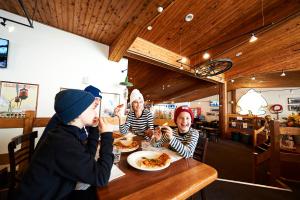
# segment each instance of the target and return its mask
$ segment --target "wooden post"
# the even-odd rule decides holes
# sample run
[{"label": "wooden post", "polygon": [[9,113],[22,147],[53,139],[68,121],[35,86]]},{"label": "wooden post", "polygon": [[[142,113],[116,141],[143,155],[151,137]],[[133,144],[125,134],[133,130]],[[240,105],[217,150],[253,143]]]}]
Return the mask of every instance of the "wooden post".
[{"label": "wooden post", "polygon": [[227,106],[228,108],[227,101],[228,103],[227,96],[227,82],[223,83],[219,83],[219,98],[220,102],[219,115],[219,119],[221,135],[222,138],[226,138],[227,136],[228,123],[227,112]]},{"label": "wooden post", "polygon": [[33,131],[33,123],[35,116],[35,112],[33,111],[26,111],[25,113],[24,126],[23,130],[23,134],[29,133]]},{"label": "wooden post", "polygon": [[280,176],[280,123],[281,122],[272,120],[271,123],[270,129],[271,133],[271,150],[270,169],[270,177],[271,185],[276,186],[278,186],[278,184],[277,180]]},{"label": "wooden post", "polygon": [[232,109],[231,112],[232,114],[236,114],[236,102],[237,104],[236,99],[236,90],[231,90],[231,102],[232,100],[231,109]]}]

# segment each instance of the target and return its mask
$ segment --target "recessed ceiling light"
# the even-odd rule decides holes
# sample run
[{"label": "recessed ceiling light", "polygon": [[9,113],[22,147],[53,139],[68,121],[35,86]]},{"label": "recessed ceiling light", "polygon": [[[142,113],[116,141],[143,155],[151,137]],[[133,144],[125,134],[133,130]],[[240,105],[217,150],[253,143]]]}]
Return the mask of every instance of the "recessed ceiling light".
[{"label": "recessed ceiling light", "polygon": [[256,79],[254,75],[253,77],[252,75],[251,80],[255,80]]},{"label": "recessed ceiling light", "polygon": [[242,55],[242,52],[238,52],[237,54],[236,52],[236,57],[238,57]]},{"label": "recessed ceiling light", "polygon": [[194,14],[189,13],[191,14],[186,15],[185,17],[185,21],[188,22],[192,21],[194,16],[192,15]]},{"label": "recessed ceiling light", "polygon": [[157,9],[157,10],[160,14],[163,10],[163,7],[161,6],[160,5]]},{"label": "recessed ceiling light", "polygon": [[179,66],[181,67],[178,69],[183,70],[183,66]]},{"label": "recessed ceiling light", "polygon": [[152,26],[150,24],[147,28],[147,30],[151,31],[152,30]]},{"label": "recessed ceiling light", "polygon": [[234,83],[236,81],[233,79],[231,79],[231,82]]}]

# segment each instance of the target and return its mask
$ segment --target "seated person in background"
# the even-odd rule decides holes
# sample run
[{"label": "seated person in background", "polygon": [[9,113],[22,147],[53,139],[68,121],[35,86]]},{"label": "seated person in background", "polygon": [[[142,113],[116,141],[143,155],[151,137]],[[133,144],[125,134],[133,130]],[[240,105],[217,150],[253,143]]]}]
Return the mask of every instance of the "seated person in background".
[{"label": "seated person in background", "polygon": [[[140,92],[139,90],[135,89],[131,92],[130,98],[130,102],[131,110],[128,115],[125,124],[120,125],[119,127],[121,134],[126,134],[131,127],[131,131],[135,134],[147,136],[153,132],[154,125],[153,124],[153,117],[150,111],[145,109],[144,108],[144,100],[143,96]],[[114,110],[114,114],[121,120],[120,108],[116,107]]]},{"label": "seated person in background", "polygon": [[[94,96],[87,92],[81,90],[69,89],[58,93],[55,98],[55,110],[57,115],[62,122],[50,131],[43,144],[35,151],[28,169],[25,173],[20,185],[20,190],[17,199],[92,199],[96,199],[96,187],[107,185],[109,179],[114,157],[112,153],[112,145],[113,141],[112,136],[112,132],[108,131],[108,125],[98,118],[96,109],[97,105]],[[90,126],[90,130],[88,140],[85,145],[80,139],[81,129],[85,126]],[[75,186],[78,181],[89,184],[93,186],[86,190],[74,191]],[[99,136],[99,129],[101,132],[101,147],[99,151],[100,157],[96,162],[95,157]]]},{"label": "seated person in background", "polygon": [[[43,132],[36,146],[37,149],[43,141],[45,141],[46,138],[48,134],[48,131],[53,129],[54,128],[59,124],[61,123],[61,121],[58,116],[57,114],[54,114],[48,123]],[[84,91],[89,92],[94,96],[97,104],[98,106],[100,103],[101,98],[102,100],[101,92],[99,89],[91,85],[88,85],[84,90]],[[88,133],[86,132],[89,132],[84,129],[86,128],[83,128],[82,133],[80,136],[81,140],[85,140],[87,137]]]},{"label": "seated person in background", "polygon": [[[199,132],[191,127],[194,118],[194,114],[190,108],[186,106],[180,106],[175,110],[174,117],[174,121],[178,128],[173,130],[167,126],[162,126],[161,130],[155,130],[153,136],[154,139],[151,142],[153,146],[158,147],[162,146],[165,143],[167,143],[171,149],[177,152],[185,158],[189,158],[193,156],[198,140],[199,136]],[[201,135],[202,138],[202,132]]]}]

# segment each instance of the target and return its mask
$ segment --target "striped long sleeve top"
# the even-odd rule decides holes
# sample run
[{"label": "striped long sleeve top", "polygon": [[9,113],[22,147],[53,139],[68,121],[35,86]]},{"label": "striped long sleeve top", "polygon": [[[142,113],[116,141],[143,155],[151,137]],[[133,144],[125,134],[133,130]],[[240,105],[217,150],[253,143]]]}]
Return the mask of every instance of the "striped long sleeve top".
[{"label": "striped long sleeve top", "polygon": [[202,137],[202,133],[200,133],[196,130],[192,128],[190,128],[188,132],[183,134],[182,134],[178,132],[178,128],[177,128],[173,130],[173,137],[170,141],[166,135],[163,135],[161,139],[162,140],[160,140],[151,144],[156,147],[161,147],[163,143],[169,143],[169,148],[179,153],[179,154],[185,158],[188,158],[193,157],[193,156],[198,140],[200,134]]},{"label": "striped long sleeve top", "polygon": [[138,118],[136,117],[134,112],[132,111],[130,111],[126,120],[125,124],[119,126],[120,130],[120,131],[122,134],[126,134],[128,131],[130,127],[131,129],[131,131],[136,134],[140,135],[144,135],[144,132],[149,128],[153,130],[154,128],[153,121],[153,117],[150,111],[145,109],[144,109],[141,116]]}]

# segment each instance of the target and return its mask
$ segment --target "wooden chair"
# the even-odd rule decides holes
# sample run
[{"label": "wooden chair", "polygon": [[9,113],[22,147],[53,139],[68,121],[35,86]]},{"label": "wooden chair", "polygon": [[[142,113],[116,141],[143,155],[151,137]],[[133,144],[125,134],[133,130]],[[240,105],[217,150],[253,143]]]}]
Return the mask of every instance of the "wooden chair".
[{"label": "wooden chair", "polygon": [[[297,150],[293,151],[285,151],[281,150],[280,145],[280,139],[282,134],[287,135],[295,136],[296,135],[300,136],[300,128],[294,127],[280,127],[280,125],[279,121],[272,121],[270,126],[271,134],[271,148],[270,169],[270,176],[271,184],[275,186],[281,186],[285,187],[285,185],[279,180],[284,180],[291,181],[300,182],[299,180],[288,179],[282,176],[281,165],[282,162],[286,162],[293,163],[299,165],[300,165],[300,144],[297,144]],[[297,173],[299,172],[294,172]]]},{"label": "wooden chair", "polygon": [[[205,163],[207,148],[208,142],[208,138],[199,137],[197,144],[197,145],[194,152],[193,159],[197,160],[201,162]],[[200,192],[201,198],[202,200],[206,200],[205,189],[202,189]],[[197,198],[197,193],[190,198],[195,199]]]},{"label": "wooden chair", "polygon": [[35,131],[28,134],[23,134],[19,136],[12,138],[11,142],[9,142],[8,147],[10,165],[10,169],[9,190],[9,195],[10,197],[13,193],[17,185],[21,180],[24,172],[28,165],[31,159],[34,152],[35,140],[36,139],[38,135],[38,133],[39,132]]}]

